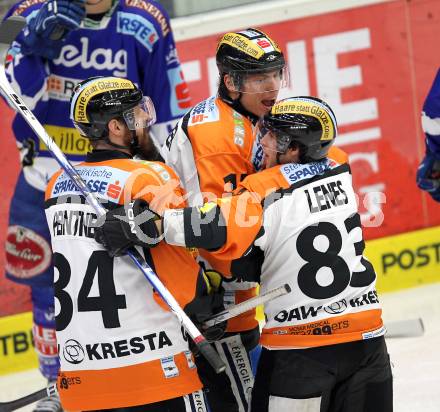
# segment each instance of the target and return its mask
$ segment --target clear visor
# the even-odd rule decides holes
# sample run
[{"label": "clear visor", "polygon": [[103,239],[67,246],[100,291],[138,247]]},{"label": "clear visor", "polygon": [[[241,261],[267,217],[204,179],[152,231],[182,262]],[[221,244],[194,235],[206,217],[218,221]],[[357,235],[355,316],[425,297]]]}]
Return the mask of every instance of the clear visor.
[{"label": "clear visor", "polygon": [[257,123],[256,134],[256,138],[259,144],[263,146],[265,150],[273,151],[279,153],[284,154],[288,149],[292,139],[290,135],[280,132],[279,130],[269,129],[262,119]]},{"label": "clear visor", "polygon": [[134,107],[123,112],[123,117],[127,125],[130,130],[135,130],[147,128],[156,122],[156,114],[153,102],[148,96],[144,96],[137,106]]},{"label": "clear visor", "polygon": [[286,65],[284,67],[274,70],[266,72],[260,72],[252,73],[248,71],[234,71],[230,73],[231,85],[233,87],[233,91],[241,93],[263,93],[277,91],[283,88],[289,87],[289,71]]}]

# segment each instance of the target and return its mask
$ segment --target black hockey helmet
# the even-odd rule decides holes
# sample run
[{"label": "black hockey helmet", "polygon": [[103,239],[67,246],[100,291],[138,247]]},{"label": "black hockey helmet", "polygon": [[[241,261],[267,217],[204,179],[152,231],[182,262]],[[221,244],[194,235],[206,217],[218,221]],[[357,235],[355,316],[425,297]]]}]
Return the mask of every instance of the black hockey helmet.
[{"label": "black hockey helmet", "polygon": [[134,83],[129,80],[115,77],[103,77],[99,76],[90,78],[79,83],[75,88],[70,101],[70,117],[80,134],[92,140],[98,140],[108,137],[108,129],[107,125],[110,120],[116,118],[124,119],[129,129],[135,130],[133,109],[140,104],[148,114],[148,124],[143,125],[146,127],[154,123],[155,119],[154,107],[148,97],[143,97],[143,93]]},{"label": "black hockey helmet", "polygon": [[277,140],[277,152],[284,153],[291,147],[295,145],[300,148],[300,163],[307,163],[325,158],[337,135],[337,124],[335,116],[330,106],[319,98],[306,96],[300,96],[283,99],[279,101],[273,106],[271,110],[260,122],[260,135],[263,135],[269,131],[273,132]]},{"label": "black hockey helmet", "polygon": [[274,40],[258,29],[250,28],[239,32],[231,32],[224,34],[218,44],[216,54],[216,62],[221,78],[220,85],[223,85],[223,78],[225,74],[230,74],[233,80],[237,91],[240,91],[244,75],[254,73],[262,73],[275,70],[281,70],[284,79],[287,83],[288,77],[284,55]]}]

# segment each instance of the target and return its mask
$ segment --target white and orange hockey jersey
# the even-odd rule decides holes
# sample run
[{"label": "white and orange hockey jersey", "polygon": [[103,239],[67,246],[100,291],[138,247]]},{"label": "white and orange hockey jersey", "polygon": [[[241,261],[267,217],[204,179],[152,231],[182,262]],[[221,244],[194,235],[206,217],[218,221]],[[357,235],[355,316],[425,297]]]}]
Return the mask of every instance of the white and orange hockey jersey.
[{"label": "white and orange hockey jersey", "polygon": [[[198,104],[180,120],[162,148],[161,153],[166,162],[177,173],[188,196],[188,205],[193,206],[199,206],[209,200],[215,199],[235,189],[238,183],[248,175],[254,173],[259,170],[262,157],[262,148],[255,142],[254,127],[250,119],[236,111],[219,97],[212,96]],[[252,282],[240,282],[234,281],[222,283],[225,289],[225,306],[236,304],[248,299],[256,295],[256,284]],[[233,332],[250,330],[258,326],[254,309],[228,321],[228,331]],[[216,256],[205,251],[199,251],[210,266],[225,275],[230,275],[230,262],[217,259]]]},{"label": "white and orange hockey jersey", "polygon": [[[112,258],[103,247],[94,240],[94,225],[96,218],[94,211],[85,201],[66,174],[60,171],[51,179],[46,192],[46,215],[51,234],[55,271],[55,282],[57,339],[61,364],[58,386],[63,407],[68,410],[87,410],[114,408],[152,403],[189,394],[202,387],[179,321],[168,309],[129,257],[125,256]],[[148,201],[155,210],[184,206],[184,195],[172,170],[162,163],[135,161],[115,152],[110,160],[82,163],[75,168],[106,208],[118,206],[128,200],[140,197]],[[191,253],[184,247],[172,247],[163,243],[148,251],[138,248],[164,284],[183,307],[194,298],[200,274],[200,268]]]},{"label": "white and orange hockey jersey", "polygon": [[[269,349],[283,349],[315,347],[371,338],[383,335],[385,331],[381,317],[381,308],[375,287],[376,275],[371,263],[363,256],[364,245],[356,196],[353,189],[351,173],[346,154],[337,148],[332,148],[327,159],[315,163],[279,165],[248,177],[239,186],[235,196],[209,203],[203,207],[205,211],[216,204],[220,209],[227,225],[226,243],[213,253],[221,259],[244,259],[257,249],[262,256],[260,283],[262,293],[285,284],[290,286],[291,292],[266,304],[264,308],[266,322],[262,331],[261,344]],[[192,229],[185,226],[185,232]]]}]

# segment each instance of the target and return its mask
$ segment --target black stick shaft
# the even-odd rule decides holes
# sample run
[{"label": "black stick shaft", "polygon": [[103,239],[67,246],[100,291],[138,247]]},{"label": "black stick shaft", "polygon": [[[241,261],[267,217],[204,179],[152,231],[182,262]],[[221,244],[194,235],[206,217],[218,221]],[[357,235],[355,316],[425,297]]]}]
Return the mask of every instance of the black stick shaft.
[{"label": "black stick shaft", "polygon": [[10,412],[22,407],[30,404],[46,397],[47,395],[47,388],[45,388],[30,394],[18,399],[8,402],[0,402],[0,412]]}]

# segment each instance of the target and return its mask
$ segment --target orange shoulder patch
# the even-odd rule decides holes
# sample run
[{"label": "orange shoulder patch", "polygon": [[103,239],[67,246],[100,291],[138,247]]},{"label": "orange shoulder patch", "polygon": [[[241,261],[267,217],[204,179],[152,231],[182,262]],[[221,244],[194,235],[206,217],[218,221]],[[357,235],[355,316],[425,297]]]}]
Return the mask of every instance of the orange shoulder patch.
[{"label": "orange shoulder patch", "polygon": [[349,163],[349,161],[348,154],[337,146],[332,146],[330,149],[328,154],[328,158],[335,161],[340,164]]}]

